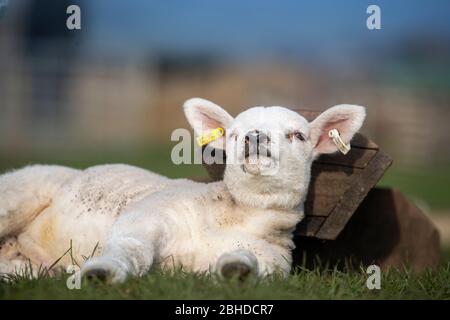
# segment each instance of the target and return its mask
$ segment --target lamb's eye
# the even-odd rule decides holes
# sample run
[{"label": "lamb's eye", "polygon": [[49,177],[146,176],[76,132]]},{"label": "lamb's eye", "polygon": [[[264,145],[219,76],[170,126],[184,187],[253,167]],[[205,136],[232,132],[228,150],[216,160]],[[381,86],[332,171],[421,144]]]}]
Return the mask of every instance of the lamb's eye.
[{"label": "lamb's eye", "polygon": [[301,132],[297,131],[295,131],[294,134],[295,137],[301,141],[305,141],[305,137],[304,136]]},{"label": "lamb's eye", "polygon": [[306,139],[304,135],[299,131],[294,131],[289,133],[285,136],[292,142],[294,138],[294,137],[299,140],[301,141],[305,141]]}]

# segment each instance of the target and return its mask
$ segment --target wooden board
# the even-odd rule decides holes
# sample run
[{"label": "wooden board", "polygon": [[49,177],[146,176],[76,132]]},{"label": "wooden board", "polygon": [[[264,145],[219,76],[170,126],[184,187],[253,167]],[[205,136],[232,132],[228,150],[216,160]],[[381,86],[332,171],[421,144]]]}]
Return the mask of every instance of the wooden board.
[{"label": "wooden board", "polygon": [[[296,236],[294,240],[296,244],[296,248],[293,253],[294,264],[305,266],[309,268],[313,268],[319,265],[328,265],[332,268],[336,266],[342,270],[375,264],[384,269],[391,267],[402,268],[406,265],[416,271],[438,267],[440,262],[440,244],[439,233],[429,218],[407,199],[400,191],[395,189],[373,188],[368,194],[346,225],[344,229],[335,240],[331,241],[317,239],[306,236]],[[317,228],[314,221],[307,221],[307,231]],[[299,234],[306,234],[302,230]]]},{"label": "wooden board", "polygon": [[[358,132],[351,141],[352,150],[346,156],[339,153],[331,155],[322,155],[312,164],[311,181],[305,205],[305,218],[297,227],[295,235],[313,237],[326,240],[332,240],[336,239],[367,194],[376,184],[391,164],[393,160],[382,151],[373,141]],[[222,180],[225,166],[216,164],[210,165],[203,164],[213,180]],[[300,110],[296,110],[310,122],[321,112],[315,112]]]}]

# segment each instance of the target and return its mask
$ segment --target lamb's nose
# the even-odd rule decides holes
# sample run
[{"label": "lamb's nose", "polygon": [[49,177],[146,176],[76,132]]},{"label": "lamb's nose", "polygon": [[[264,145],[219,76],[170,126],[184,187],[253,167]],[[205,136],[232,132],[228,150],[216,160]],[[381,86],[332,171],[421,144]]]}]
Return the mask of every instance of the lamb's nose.
[{"label": "lamb's nose", "polygon": [[261,146],[264,145],[264,150],[267,150],[267,145],[270,141],[270,140],[269,136],[262,132],[258,130],[252,130],[254,131],[249,131],[245,136],[245,157],[247,157],[251,154],[255,154],[259,155],[260,154],[262,150]]}]

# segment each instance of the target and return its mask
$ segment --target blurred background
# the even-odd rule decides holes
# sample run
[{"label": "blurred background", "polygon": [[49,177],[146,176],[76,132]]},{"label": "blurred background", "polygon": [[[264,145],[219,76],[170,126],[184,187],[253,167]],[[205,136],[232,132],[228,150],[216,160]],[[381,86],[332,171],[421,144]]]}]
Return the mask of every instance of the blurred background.
[{"label": "blurred background", "polygon": [[[449,139],[450,97],[450,1],[444,0],[432,1],[312,1],[285,0],[281,1],[251,0],[204,1],[86,0],[0,0],[0,172],[30,163],[57,163],[82,168],[99,163],[124,162],[144,167],[172,177],[207,175],[199,165],[173,165],[170,160],[171,143],[169,134],[176,128],[188,128],[181,107],[186,99],[195,96],[207,98],[223,106],[233,115],[253,105],[280,105],[298,109],[321,110],[341,102],[367,106],[368,116],[363,131],[394,158],[394,165],[379,184],[399,187],[434,219],[440,228],[444,242],[450,242],[450,143]],[[366,28],[367,8],[371,3],[381,7],[381,31]],[[66,7],[76,3],[81,9],[81,30],[68,30]]]}]

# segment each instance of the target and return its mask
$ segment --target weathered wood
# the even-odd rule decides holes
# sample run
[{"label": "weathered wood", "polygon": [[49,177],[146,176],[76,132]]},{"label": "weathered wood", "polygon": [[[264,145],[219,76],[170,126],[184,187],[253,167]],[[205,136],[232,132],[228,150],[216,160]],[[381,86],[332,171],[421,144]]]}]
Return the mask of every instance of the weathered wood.
[{"label": "weathered wood", "polygon": [[379,151],[374,149],[356,148],[353,145],[351,151],[346,155],[340,153],[331,155],[327,154],[322,155],[314,162],[321,163],[329,165],[334,165],[345,166],[353,168],[357,168],[364,169],[370,161],[375,155]]},{"label": "weathered wood", "polygon": [[322,216],[326,217],[330,215],[341,198],[351,185],[353,175],[361,170],[344,167],[331,167],[321,164],[314,164],[312,170],[311,179],[308,193],[305,204],[305,216]]},{"label": "weathered wood", "polygon": [[333,212],[335,206],[338,201],[340,201],[341,195],[330,197],[323,195],[317,195],[315,196],[308,197],[305,203],[305,216],[315,217],[316,216],[325,217],[325,218],[329,216],[331,212]]},{"label": "weathered wood", "polygon": [[302,235],[310,237],[314,237],[318,231],[325,220],[327,218],[323,217],[314,217],[308,216],[304,218],[302,222],[298,224],[295,231],[294,230],[294,235]]},{"label": "weathered wood", "polygon": [[331,196],[338,195],[342,195],[345,190],[351,186],[353,176],[361,172],[362,170],[349,169],[340,167],[332,167],[330,171],[330,167],[325,167],[313,166],[309,191],[309,195],[326,195]]},{"label": "weathered wood", "polygon": [[367,194],[376,184],[390,165],[391,165],[392,161],[390,157],[380,150],[379,150],[369,163],[364,170],[354,176],[352,184],[348,190],[343,195],[332,212],[322,226],[316,236],[321,239],[332,240],[336,238],[345,226],[350,218],[361,203]]},{"label": "weathered wood", "polygon": [[361,264],[365,266],[376,264],[383,268],[409,266],[416,270],[420,270],[430,267],[437,267],[440,259],[440,244],[438,231],[429,218],[410,202],[400,191],[393,189],[373,188],[353,215],[343,230],[335,240],[331,241],[305,236],[299,236],[295,237],[296,248],[294,252],[294,264],[301,264],[311,268],[316,266],[317,260],[332,267],[336,266],[342,269],[346,267],[353,267],[358,268]]},{"label": "weathered wood", "polygon": [[380,148],[379,147],[376,143],[369,139],[367,137],[360,133],[356,133],[351,142],[352,146],[352,148],[360,148],[377,150]]}]

